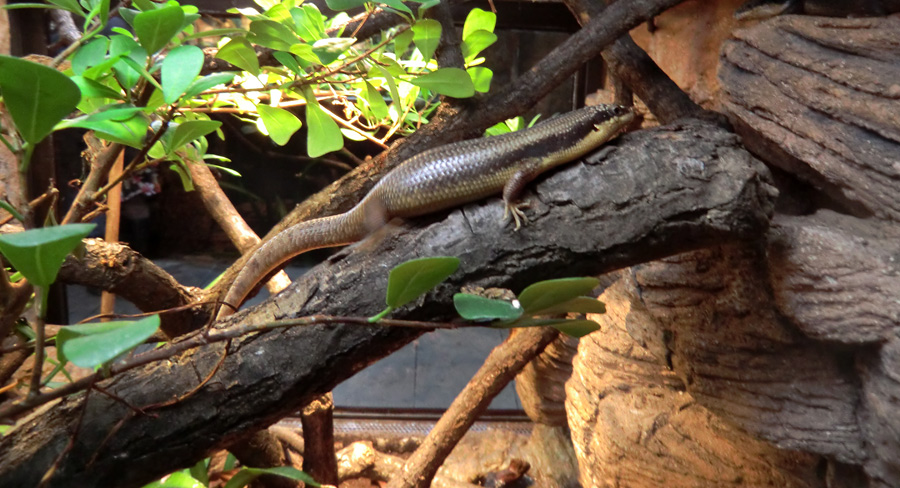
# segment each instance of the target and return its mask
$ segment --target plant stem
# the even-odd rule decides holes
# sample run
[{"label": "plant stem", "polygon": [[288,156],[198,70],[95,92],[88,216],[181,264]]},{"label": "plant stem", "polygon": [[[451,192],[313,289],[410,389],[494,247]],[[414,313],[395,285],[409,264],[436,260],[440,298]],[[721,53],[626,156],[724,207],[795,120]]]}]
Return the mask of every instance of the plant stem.
[{"label": "plant stem", "polygon": [[49,286],[36,287],[36,295],[40,298],[36,301],[37,313],[37,317],[35,323],[35,351],[33,369],[28,397],[31,398],[37,396],[40,391],[44,358],[45,326],[44,317],[45,319],[49,292]]}]

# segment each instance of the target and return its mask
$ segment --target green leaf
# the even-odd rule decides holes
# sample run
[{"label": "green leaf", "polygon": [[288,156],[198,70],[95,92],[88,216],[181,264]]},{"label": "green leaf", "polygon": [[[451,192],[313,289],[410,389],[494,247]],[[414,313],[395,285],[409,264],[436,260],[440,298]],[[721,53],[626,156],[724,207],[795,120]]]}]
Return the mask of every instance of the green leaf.
[{"label": "green leaf", "polygon": [[323,65],[330,64],[336,60],[348,49],[356,42],[356,38],[351,37],[347,38],[325,38],[315,41],[312,45],[312,52],[316,55]]},{"label": "green leaf", "polygon": [[363,6],[366,2],[366,0],[326,0],[326,4],[329,9],[337,11],[347,10]]},{"label": "green leaf", "polygon": [[185,469],[171,474],[163,481],[156,481],[141,487],[144,488],[206,488],[208,481],[205,485],[202,481],[195,478],[192,473],[187,473]]},{"label": "green leaf", "polygon": [[380,119],[385,119],[389,114],[389,109],[381,93],[372,85],[367,81],[365,81],[366,91],[363,98],[376,118]]},{"label": "green leaf", "polygon": [[474,31],[483,30],[490,32],[494,31],[496,24],[496,13],[485,11],[479,8],[473,8],[469,13],[464,24],[462,38],[464,40],[470,36]]},{"label": "green leaf", "polygon": [[189,86],[185,92],[185,98],[191,98],[199,94],[216,86],[230,83],[234,80],[235,72],[221,72],[208,75],[196,80]]},{"label": "green leaf", "polygon": [[299,43],[291,46],[290,51],[291,53],[296,55],[302,61],[306,62],[306,65],[312,64],[319,65],[323,63],[313,51],[312,45],[303,43]]},{"label": "green leaf", "polygon": [[184,40],[189,40],[210,37],[232,36],[242,34],[246,32],[246,29],[238,28],[220,28],[216,29],[211,29],[198,32],[184,36]]},{"label": "green leaf", "polygon": [[63,9],[83,16],[85,12],[77,0],[47,0],[52,4],[57,6]]},{"label": "green leaf", "polygon": [[184,122],[178,125],[174,132],[170,145],[167,153],[171,153],[179,148],[196,139],[217,130],[222,124],[221,122],[209,120],[194,120]]},{"label": "green leaf", "polygon": [[130,66],[133,70],[137,72],[151,84],[159,90],[162,91],[162,86],[156,80],[144,67],[144,66],[133,59],[129,57],[123,57],[121,61]]},{"label": "green leaf", "polygon": [[540,310],[540,315],[549,315],[573,313],[577,313],[581,314],[592,313],[602,314],[606,312],[605,304],[601,300],[586,296],[579,296],[562,303]]},{"label": "green leaf", "polygon": [[[387,69],[377,63],[374,67],[381,74],[388,86],[392,101],[398,112],[401,112],[402,101],[396,81]],[[370,69],[369,77],[372,78],[372,72]]]},{"label": "green leaf", "polygon": [[367,139],[364,135],[360,133],[350,129],[344,128],[339,128],[344,138],[359,142],[364,141]]},{"label": "green leaf", "polygon": [[561,332],[570,336],[578,338],[582,337],[590,333],[600,329],[600,325],[596,322],[591,320],[568,320],[552,326]]},{"label": "green leaf", "polygon": [[92,79],[81,76],[74,76],[70,78],[78,87],[81,93],[82,98],[105,98],[119,100],[124,100],[124,95],[120,92],[118,92],[107,86]]},{"label": "green leaf", "polygon": [[253,20],[250,25],[248,39],[252,42],[275,50],[284,51],[289,51],[291,45],[299,42],[298,37],[286,26],[273,20]]},{"label": "green leaf", "polygon": [[89,368],[95,368],[111,360],[141,344],[158,330],[160,323],[159,315],[153,315],[137,321],[119,321],[74,325],[61,327],[56,337],[57,353],[59,361],[69,361],[80,367]]},{"label": "green leaf", "polygon": [[124,144],[132,147],[139,148],[143,146],[150,121],[148,116],[144,113],[141,108],[121,105],[117,105],[112,108],[92,114],[65,121],[56,127],[60,128],[79,127],[94,130],[98,137],[108,141]]},{"label": "green leaf", "polygon": [[247,486],[255,479],[260,476],[265,474],[281,476],[298,481],[303,481],[307,486],[320,487],[321,485],[315,481],[312,477],[304,472],[289,466],[282,466],[273,468],[243,468],[231,478],[225,486],[225,488],[241,488]]},{"label": "green leaf", "polygon": [[313,96],[307,96],[306,116],[307,130],[307,152],[310,157],[318,157],[331,152],[339,150],[343,147],[343,137],[336,122],[321,109]]},{"label": "green leaf", "polygon": [[201,483],[201,487],[207,487],[209,484],[209,479],[208,468],[210,460],[208,457],[204,459],[199,461],[193,466],[189,470],[190,475]]},{"label": "green leaf", "polygon": [[532,315],[540,313],[546,309],[590,293],[600,282],[595,278],[585,277],[583,278],[568,278],[542,281],[528,286],[519,296],[519,300],[526,314]]},{"label": "green leaf", "polygon": [[485,49],[496,42],[497,38],[496,34],[485,30],[478,30],[471,33],[462,43],[461,48],[464,59],[466,63],[470,63]]},{"label": "green leaf", "polygon": [[179,177],[185,192],[190,192],[194,190],[194,186],[191,174],[185,163],[181,158],[177,156],[173,158],[173,164],[169,165],[169,169],[176,173]]},{"label": "green leaf", "polygon": [[378,0],[378,2],[400,12],[407,13],[411,19],[412,16],[412,11],[400,0]]},{"label": "green leaf", "polygon": [[105,57],[109,44],[109,38],[102,36],[98,37],[79,48],[71,59],[72,69],[76,75],[81,75],[90,67],[105,61]]},{"label": "green leaf", "polygon": [[467,72],[459,68],[441,68],[433,72],[408,80],[412,84],[435,92],[444,95],[456,98],[465,98],[472,97],[475,93],[474,85],[471,78]]},{"label": "green leaf", "polygon": [[[110,38],[109,54],[112,57],[128,58],[141,67],[146,66],[148,58],[147,51],[142,47],[132,38],[121,35],[115,35]],[[134,87],[141,75],[140,70],[133,69],[130,64],[126,63],[123,59],[119,59],[113,66],[116,78],[124,88],[129,89]],[[93,77],[93,74],[84,73],[88,77]]]},{"label": "green leaf", "polygon": [[394,52],[398,58],[402,56],[407,50],[413,39],[414,33],[410,30],[406,30],[395,36],[394,41]]},{"label": "green leaf", "polygon": [[281,108],[261,104],[257,106],[260,118],[268,133],[273,142],[280,146],[284,145],[289,141],[292,136],[302,125],[301,121],[291,112]]},{"label": "green leaf", "polygon": [[36,144],[48,135],[56,124],[75,109],[81,98],[81,93],[77,85],[65,75],[52,68],[14,57],[0,56],[0,93],[21,137],[31,145]]},{"label": "green leaf", "polygon": [[462,293],[458,293],[453,296],[454,305],[458,314],[465,319],[475,321],[508,320],[514,320],[522,316],[523,310],[506,301],[487,298],[475,295]]},{"label": "green leaf", "polygon": [[401,264],[392,269],[389,276],[386,298],[386,302],[389,307],[398,308],[414,300],[445,280],[458,269],[460,261],[455,257],[431,257],[411,260]]},{"label": "green leaf", "polygon": [[276,60],[289,69],[297,76],[304,76],[305,73],[299,64],[296,57],[289,52],[279,51],[273,51],[273,56]]},{"label": "green leaf", "polygon": [[215,56],[258,77],[260,71],[259,64],[255,51],[249,41],[243,37],[236,37],[220,48]]},{"label": "green leaf", "polygon": [[475,90],[482,93],[486,93],[489,91],[493,73],[489,68],[483,67],[473,67],[466,70],[472,80]]},{"label": "green leaf", "polygon": [[70,224],[61,226],[32,229],[23,232],[0,235],[0,251],[13,266],[34,286],[47,287],[55,281],[58,272],[66,256],[95,228],[97,224]]},{"label": "green leaf", "polygon": [[435,51],[439,44],[441,35],[441,25],[437,20],[431,19],[418,20],[413,26],[412,24],[413,39],[416,46],[422,54],[423,58],[426,62],[433,57]]},{"label": "green leaf", "polygon": [[161,49],[181,30],[184,19],[184,12],[180,6],[172,5],[154,10],[141,12],[134,19],[134,30],[142,46],[150,53],[155,53]]},{"label": "green leaf", "polygon": [[192,45],[181,45],[169,51],[162,63],[161,71],[162,89],[165,103],[172,104],[189,88],[201,71],[204,60],[204,53],[199,47]]},{"label": "green leaf", "polygon": [[291,14],[295,23],[296,31],[301,38],[308,43],[312,43],[325,37],[325,18],[315,5],[305,4],[298,8],[291,9]]},{"label": "green leaf", "polygon": [[21,222],[24,222],[25,218],[20,212],[8,202],[4,200],[0,199],[0,208],[1,208],[11,214],[13,217]]}]

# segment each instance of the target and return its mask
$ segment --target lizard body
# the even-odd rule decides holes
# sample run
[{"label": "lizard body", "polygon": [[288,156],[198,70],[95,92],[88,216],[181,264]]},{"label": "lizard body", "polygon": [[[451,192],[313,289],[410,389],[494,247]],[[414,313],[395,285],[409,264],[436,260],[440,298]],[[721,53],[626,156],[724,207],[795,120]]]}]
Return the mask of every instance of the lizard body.
[{"label": "lizard body", "polygon": [[420,216],[481,199],[502,192],[505,205],[505,215],[511,213],[518,229],[525,217],[515,202],[524,185],[546,170],[581,157],[611,139],[633,119],[631,109],[615,106],[592,106],[552,118],[528,129],[492,137],[458,142],[430,149],[408,159],[386,174],[355,207],[345,213],[302,222],[282,231],[259,247],[239,273],[225,295],[225,305],[219,310],[218,319],[228,315],[237,309],[258,282],[296,256],[313,249],[345,245],[362,239],[368,234],[393,218]]}]

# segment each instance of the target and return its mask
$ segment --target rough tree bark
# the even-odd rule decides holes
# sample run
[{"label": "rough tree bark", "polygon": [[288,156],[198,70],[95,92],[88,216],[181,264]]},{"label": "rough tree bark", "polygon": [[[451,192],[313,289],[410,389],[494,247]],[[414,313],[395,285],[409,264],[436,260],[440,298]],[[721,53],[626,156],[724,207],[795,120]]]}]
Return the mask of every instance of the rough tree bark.
[{"label": "rough tree bark", "polygon": [[[389,228],[342,252],[297,281],[286,292],[221,324],[258,323],[303,313],[369,315],[384,307],[381,296],[371,291],[384,288],[389,268],[409,258],[431,255],[456,255],[463,261],[458,272],[419,303],[395,314],[399,318],[445,319],[451,315],[451,294],[462,285],[507,287],[518,291],[532,281],[555,277],[596,274],[678,252],[760,235],[767,225],[774,197],[765,168],[740,147],[735,136],[718,127],[698,121],[629,135],[589,158],[551,175],[533,187],[538,195],[531,195],[533,224],[516,233],[497,224],[502,211],[499,200],[469,205],[450,213],[417,220],[415,228]],[[83,395],[75,395],[29,417],[0,441],[0,477],[13,486],[32,486],[64,451],[75,425],[81,425],[70,451],[61,458],[49,486],[136,486],[201,459],[213,449],[265,427],[374,361],[417,337],[419,331],[353,326],[314,326],[253,335],[224,344],[211,344],[166,361],[124,373],[103,384],[104,389],[129,402],[130,407],[99,393],[90,394],[86,410],[82,408]],[[209,382],[193,391],[213,371]]]},{"label": "rough tree bark", "polygon": [[[581,458],[582,482],[592,486],[715,486],[749,484],[788,486],[900,486],[900,383],[896,374],[900,363],[900,281],[896,256],[900,253],[897,194],[900,177],[900,113],[897,109],[900,19],[826,19],[789,16],[740,31],[724,46],[720,74],[724,92],[722,101],[748,148],[782,171],[778,176],[783,195],[767,238],[692,252],[632,268],[606,297],[613,311],[604,318],[610,326],[582,343],[569,389],[569,414]],[[628,454],[629,463],[614,462]]]}]

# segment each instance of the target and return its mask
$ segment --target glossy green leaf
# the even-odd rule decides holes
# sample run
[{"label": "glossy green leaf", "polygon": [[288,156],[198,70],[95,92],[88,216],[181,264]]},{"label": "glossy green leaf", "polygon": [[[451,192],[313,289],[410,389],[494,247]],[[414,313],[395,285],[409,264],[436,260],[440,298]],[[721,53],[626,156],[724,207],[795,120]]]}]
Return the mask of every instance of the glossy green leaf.
[{"label": "glossy green leaf", "polygon": [[332,10],[338,11],[351,9],[363,6],[366,2],[366,0],[326,0],[326,5]]},{"label": "glossy green leaf", "polygon": [[150,121],[148,116],[140,109],[123,107],[122,111],[112,110],[70,120],[65,122],[65,127],[79,127],[94,130],[97,137],[112,142],[124,144],[136,148],[141,148],[144,143]]},{"label": "glossy green leaf", "polygon": [[315,41],[312,46],[312,52],[316,55],[323,65],[330,64],[336,60],[356,42],[356,38],[350,37],[348,38],[325,38]]},{"label": "glossy green leaf", "polygon": [[158,330],[160,323],[159,315],[153,315],[137,321],[118,321],[73,325],[60,328],[56,338],[57,356],[60,361],[68,361],[80,367],[87,368],[94,368],[102,365],[141,344]]},{"label": "glossy green leaf", "polygon": [[201,483],[201,487],[206,488],[209,484],[209,474],[208,472],[210,460],[208,457],[199,461],[193,466],[188,471],[193,478]]},{"label": "glossy green leaf", "polygon": [[184,12],[180,6],[172,5],[154,10],[141,12],[134,19],[134,30],[142,46],[150,53],[155,53],[161,49],[181,30],[184,19]]},{"label": "glossy green leaf", "polygon": [[185,92],[185,98],[191,98],[207,90],[214,88],[215,86],[228,84],[233,81],[235,74],[234,72],[220,72],[208,75],[196,80],[189,86]]},{"label": "glossy green leaf", "polygon": [[235,37],[219,49],[216,57],[232,64],[258,77],[260,71],[259,64],[255,51],[249,41],[243,37]]},{"label": "glossy green leaf", "polygon": [[294,21],[297,34],[308,43],[312,43],[318,40],[326,37],[325,28],[325,18],[314,4],[305,4],[301,7],[291,9],[291,13]]},{"label": "glossy green leaf", "polygon": [[297,76],[304,76],[304,72],[297,59],[294,55],[288,52],[280,51],[273,51],[272,55],[276,60],[289,69]]},{"label": "glossy green leaf", "polygon": [[386,298],[386,302],[389,307],[398,308],[414,300],[445,280],[458,269],[460,261],[455,257],[431,257],[411,260],[401,264],[392,269],[389,276]]},{"label": "glossy green leaf", "polygon": [[260,476],[265,474],[281,476],[298,481],[303,481],[307,486],[320,487],[321,485],[315,481],[312,477],[304,472],[288,466],[272,468],[243,468],[231,478],[225,486],[225,488],[241,488],[248,485],[255,479]]},{"label": "glossy green leaf", "polygon": [[551,315],[573,313],[584,314],[591,313],[602,314],[606,312],[606,308],[604,303],[598,299],[587,296],[579,296],[572,299],[556,305],[543,309],[539,311],[541,315]]},{"label": "glossy green leaf", "polygon": [[343,147],[343,137],[336,122],[319,107],[318,103],[314,102],[314,98],[308,96],[306,110],[307,136],[307,152],[310,157],[318,157],[331,152],[339,150]]},{"label": "glossy green leaf", "polygon": [[492,299],[470,294],[460,293],[456,293],[453,298],[455,308],[458,314],[466,320],[479,321],[506,320],[514,320],[522,316],[523,310],[514,306],[513,304],[502,300]]},{"label": "glossy green leaf", "polygon": [[402,55],[406,52],[413,40],[414,33],[410,30],[406,30],[394,36],[394,52],[399,59]]},{"label": "glossy green leaf", "polygon": [[341,127],[340,130],[344,138],[360,142],[368,139],[362,134],[353,130]]},{"label": "glossy green leaf", "polygon": [[83,45],[76,51],[71,60],[72,71],[77,75],[81,75],[90,67],[105,61],[105,57],[109,44],[109,39],[104,36],[98,36],[97,38]]},{"label": "glossy green leaf", "polygon": [[401,0],[378,0],[378,2],[391,8],[399,12],[406,13],[411,19],[412,13],[411,9],[404,4]]},{"label": "glossy green leaf", "polygon": [[77,85],[65,75],[54,69],[36,63],[13,57],[0,56],[0,89],[6,109],[11,116],[21,137],[30,144],[36,144],[49,134],[57,123],[74,110],[81,98],[81,93]]},{"label": "glossy green leaf", "polygon": [[103,98],[121,100],[125,99],[122,93],[92,79],[79,76],[74,76],[70,78],[78,87],[81,93],[82,98]]},{"label": "glossy green leaf", "polygon": [[486,11],[479,8],[473,8],[468,14],[464,24],[462,38],[464,40],[470,36],[474,32],[480,30],[491,32],[495,31],[496,21],[496,15],[492,12]]},{"label": "glossy green leaf", "polygon": [[152,0],[133,0],[133,4],[141,11],[151,11],[157,9],[159,6]]},{"label": "glossy green leaf", "polygon": [[102,25],[107,25],[109,19],[110,5],[110,0],[101,0],[99,8],[99,14],[100,20]]},{"label": "glossy green leaf", "polygon": [[47,287],[55,281],[58,272],[66,256],[95,228],[97,224],[70,224],[61,226],[32,229],[23,232],[0,235],[0,252],[31,284],[41,287]]},{"label": "glossy green leaf", "polygon": [[85,12],[77,0],[48,0],[49,3],[57,6],[63,9],[83,16]]},{"label": "glossy green leaf", "polygon": [[236,28],[221,28],[217,29],[213,29],[205,30],[184,36],[184,40],[190,40],[209,37],[214,37],[233,36],[245,33],[246,29]]},{"label": "glossy green leaf", "polygon": [[596,322],[591,320],[568,320],[552,326],[563,333],[573,337],[580,338],[595,331],[600,329],[600,325]]},{"label": "glossy green leaf", "polygon": [[192,84],[201,71],[204,61],[203,51],[199,47],[192,45],[183,45],[174,48],[168,53],[162,63],[161,70],[162,91],[165,103],[170,104],[174,103]]},{"label": "glossy green leaf", "polygon": [[193,120],[181,123],[175,129],[169,148],[169,153],[178,149],[190,142],[198,138],[217,130],[222,124],[221,122],[209,120]]},{"label": "glossy green leaf", "polygon": [[489,91],[493,73],[489,68],[483,67],[473,67],[466,70],[472,80],[474,87],[477,92],[486,93]]},{"label": "glossy green leaf", "polygon": [[206,488],[207,484],[197,479],[191,474],[184,471],[181,471],[170,474],[164,481],[157,481],[143,486],[142,488]]},{"label": "glossy green leaf", "polygon": [[314,52],[311,44],[299,43],[291,46],[290,52],[295,55],[304,63],[303,66],[309,66],[310,64],[317,65],[323,64],[322,62]]},{"label": "glossy green leaf", "polygon": [[537,314],[549,308],[589,293],[600,283],[596,278],[583,277],[585,278],[568,278],[542,281],[531,285],[521,292],[518,298],[527,315]]},{"label": "glossy green leaf", "polygon": [[377,119],[385,119],[389,114],[389,109],[381,93],[372,85],[367,81],[365,81],[366,91],[364,97],[363,97],[369,108]]},{"label": "glossy green leaf", "polygon": [[169,169],[179,176],[182,185],[185,192],[190,192],[194,190],[194,186],[190,170],[186,167],[186,163],[178,156],[174,156],[172,160],[174,162],[169,167]]},{"label": "glossy green leaf", "polygon": [[477,30],[470,34],[462,43],[461,48],[464,59],[466,63],[470,63],[485,49],[496,42],[497,38],[496,34],[485,30]]},{"label": "glossy green leaf", "polygon": [[[140,70],[136,70],[131,67],[132,65],[124,61],[124,58],[128,58],[141,67],[146,66],[148,58],[147,51],[142,47],[132,38],[121,35],[115,35],[110,38],[109,52],[111,57],[121,57],[113,66],[116,78],[123,87],[127,89],[133,88],[141,76]],[[85,72],[85,76],[91,77]]]},{"label": "glossy green leaf", "polygon": [[123,57],[121,61],[126,64],[152,85],[161,91],[162,87],[159,83],[144,67],[144,66],[133,59],[129,57]]},{"label": "glossy green leaf", "polygon": [[416,46],[422,54],[424,60],[430,60],[433,56],[435,51],[439,44],[441,35],[441,24],[437,20],[431,19],[424,19],[418,21],[412,25],[413,39]]},{"label": "glossy green leaf", "polygon": [[467,72],[459,68],[441,68],[433,72],[420,76],[408,81],[412,84],[435,92],[444,95],[456,98],[465,98],[472,97],[475,93],[475,88],[471,78]]},{"label": "glossy green leaf", "polygon": [[283,51],[288,51],[291,45],[299,42],[298,37],[285,25],[273,20],[253,20],[250,25],[248,39],[256,44],[276,50]]},{"label": "glossy green leaf", "polygon": [[[380,65],[375,65],[375,69],[379,72],[384,79],[386,84],[388,85],[390,95],[393,103],[399,112],[402,105],[402,101],[396,81],[386,68]],[[369,76],[372,77],[372,71],[370,70]]]},{"label": "glossy green leaf", "polygon": [[257,106],[260,118],[268,133],[273,142],[280,146],[285,145],[293,135],[302,125],[301,121],[294,114],[287,110],[280,108],[262,104]]}]

